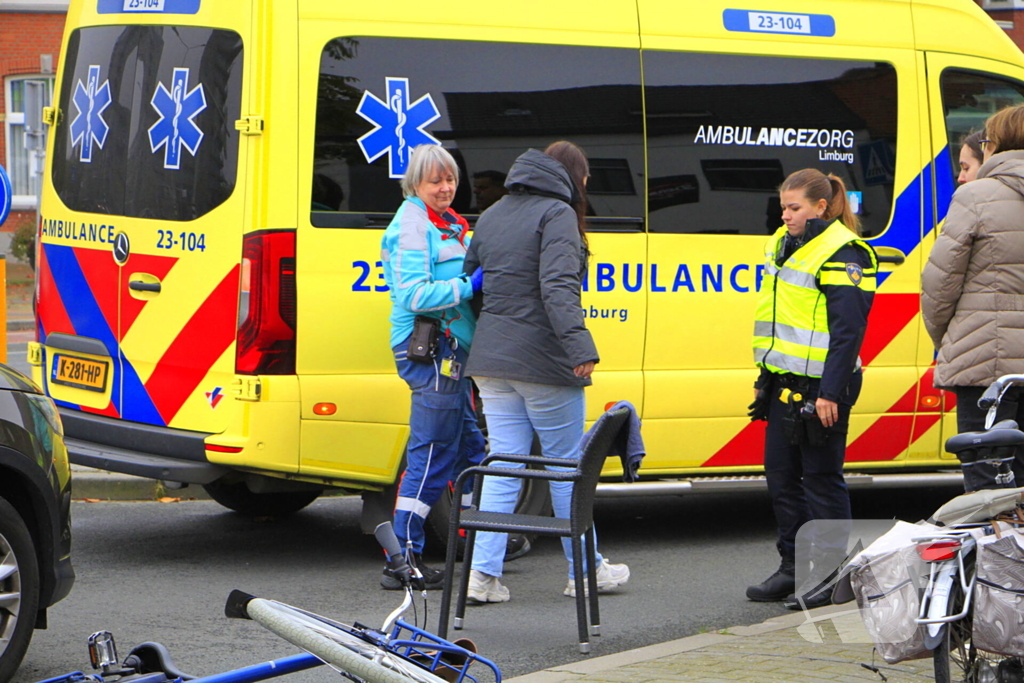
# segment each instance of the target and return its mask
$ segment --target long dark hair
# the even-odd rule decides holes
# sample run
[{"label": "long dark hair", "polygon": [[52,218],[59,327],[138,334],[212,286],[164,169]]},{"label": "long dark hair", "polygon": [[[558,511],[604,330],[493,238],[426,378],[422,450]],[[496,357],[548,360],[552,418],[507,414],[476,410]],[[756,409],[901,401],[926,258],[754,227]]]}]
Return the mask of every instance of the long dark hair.
[{"label": "long dark hair", "polygon": [[544,151],[544,153],[562,164],[566,169],[575,187],[575,192],[571,204],[577,216],[578,228],[582,243],[585,249],[589,247],[586,231],[586,220],[587,200],[585,180],[589,175],[589,164],[585,153],[579,146],[567,141],[557,141],[548,146]]}]

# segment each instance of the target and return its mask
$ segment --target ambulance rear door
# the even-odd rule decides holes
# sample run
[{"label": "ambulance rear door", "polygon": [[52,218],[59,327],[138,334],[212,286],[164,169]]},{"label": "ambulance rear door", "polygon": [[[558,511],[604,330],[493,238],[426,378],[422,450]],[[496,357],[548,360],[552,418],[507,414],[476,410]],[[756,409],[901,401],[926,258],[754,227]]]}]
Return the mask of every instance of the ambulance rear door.
[{"label": "ambulance rear door", "polygon": [[[139,14],[128,11],[129,4],[100,2],[96,21],[114,25],[80,27],[71,34],[64,57],[60,112],[52,173],[54,189],[64,206],[104,226],[95,245],[79,253],[78,291],[63,294],[67,308],[94,311],[95,329],[111,354],[110,401],[103,413],[135,422],[205,432],[220,432],[227,426],[223,400],[234,370],[245,182],[239,171],[244,168],[245,149],[237,126],[245,93],[242,72],[249,29],[249,3],[233,3],[230,11],[211,2],[166,2],[166,10]],[[52,263],[49,244],[43,250]]]}]

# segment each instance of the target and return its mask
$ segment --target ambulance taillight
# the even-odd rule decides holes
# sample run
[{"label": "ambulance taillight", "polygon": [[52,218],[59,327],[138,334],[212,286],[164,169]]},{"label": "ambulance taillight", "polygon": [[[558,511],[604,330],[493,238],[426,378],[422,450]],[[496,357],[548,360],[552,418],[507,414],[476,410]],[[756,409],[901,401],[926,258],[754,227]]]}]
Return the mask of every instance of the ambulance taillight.
[{"label": "ambulance taillight", "polygon": [[276,231],[266,230],[247,235],[243,242],[237,339],[236,372],[240,374],[293,374],[295,370],[296,342],[296,327],[295,230]]}]

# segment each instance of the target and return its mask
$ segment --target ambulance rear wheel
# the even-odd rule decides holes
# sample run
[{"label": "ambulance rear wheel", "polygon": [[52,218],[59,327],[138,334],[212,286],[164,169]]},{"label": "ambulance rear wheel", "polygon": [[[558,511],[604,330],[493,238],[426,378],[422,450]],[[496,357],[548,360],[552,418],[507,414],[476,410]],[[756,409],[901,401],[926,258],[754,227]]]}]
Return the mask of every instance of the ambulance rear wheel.
[{"label": "ambulance rear wheel", "polygon": [[279,517],[292,514],[306,507],[319,497],[321,491],[315,490],[257,493],[251,491],[244,481],[234,482],[226,482],[222,479],[202,486],[212,499],[228,509],[253,517]]}]

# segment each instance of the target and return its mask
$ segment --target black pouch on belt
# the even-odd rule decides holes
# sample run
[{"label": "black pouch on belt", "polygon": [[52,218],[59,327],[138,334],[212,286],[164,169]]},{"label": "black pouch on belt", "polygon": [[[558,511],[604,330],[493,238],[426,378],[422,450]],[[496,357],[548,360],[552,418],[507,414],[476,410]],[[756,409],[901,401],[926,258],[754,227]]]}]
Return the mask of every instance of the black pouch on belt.
[{"label": "black pouch on belt", "polygon": [[826,444],[830,429],[823,426],[815,408],[815,402],[807,399],[801,411],[801,416],[803,420],[806,433],[807,442],[810,446],[817,447],[821,447]]},{"label": "black pouch on belt", "polygon": [[438,352],[438,341],[440,330],[440,319],[426,316],[416,316],[414,323],[413,331],[410,337],[407,352],[407,358],[413,362],[428,364],[432,363]]}]

